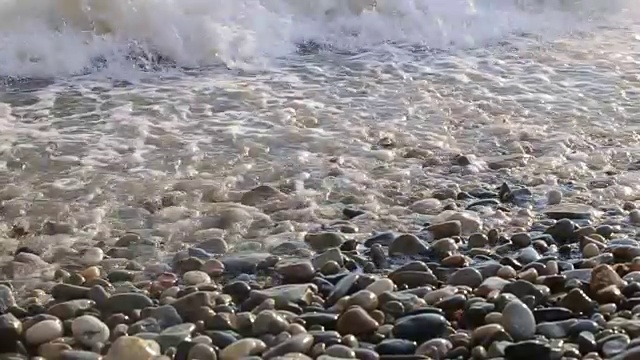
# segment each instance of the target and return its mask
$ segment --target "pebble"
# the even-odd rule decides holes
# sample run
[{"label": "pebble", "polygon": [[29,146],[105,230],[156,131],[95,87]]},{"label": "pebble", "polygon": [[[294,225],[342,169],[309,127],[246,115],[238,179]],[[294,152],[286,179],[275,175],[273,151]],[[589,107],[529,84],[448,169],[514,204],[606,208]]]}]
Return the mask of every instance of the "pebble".
[{"label": "pebble", "polygon": [[598,247],[594,244],[592,243],[588,243],[590,244],[586,244],[582,251],[583,257],[586,258],[591,258],[599,255],[600,251]]},{"label": "pebble", "polygon": [[310,281],[313,277],[315,273],[314,267],[310,261],[306,260],[292,260],[288,259],[286,260],[282,260],[276,264],[276,270],[283,278],[287,282],[305,282]]},{"label": "pebble", "polygon": [[619,288],[625,287],[626,283],[609,265],[605,264],[600,264],[592,269],[591,273],[590,286],[590,290],[595,293],[607,287],[612,285]]},{"label": "pebble", "polygon": [[471,267],[467,267],[456,271],[450,276],[447,282],[450,285],[458,286],[459,285],[464,286],[468,286],[472,288],[477,288],[483,281],[481,273],[476,269]]},{"label": "pebble", "polygon": [[333,232],[325,232],[321,233],[310,233],[305,236],[304,241],[314,250],[320,252],[324,251],[331,248],[339,247],[345,242],[345,238],[341,235],[337,233]]},{"label": "pebble", "polygon": [[507,333],[508,333],[516,340],[525,340],[533,338],[536,331],[536,322],[533,314],[529,307],[519,300],[516,299],[509,302],[502,311],[502,325]]},{"label": "pebble", "polygon": [[552,189],[547,192],[547,201],[548,205],[557,205],[561,203],[563,197],[562,192],[556,189]]},{"label": "pebble", "polygon": [[412,255],[427,254],[428,248],[425,243],[416,236],[411,234],[403,234],[394,239],[390,245],[388,251],[390,255]]},{"label": "pebble", "polygon": [[425,229],[430,232],[435,240],[446,238],[454,236],[459,236],[462,232],[462,223],[456,219],[452,221],[446,221],[431,225]]},{"label": "pebble", "polygon": [[309,334],[300,334],[291,337],[275,346],[269,349],[262,354],[262,359],[271,359],[280,356],[284,356],[291,353],[299,353],[303,354],[309,352],[314,343],[314,337]]},{"label": "pebble", "polygon": [[81,262],[86,265],[90,266],[97,265],[103,260],[104,256],[104,251],[100,248],[96,247],[92,247],[92,248],[87,249],[82,256]]},{"label": "pebble", "polygon": [[[233,185],[213,191],[192,179],[179,181],[167,192],[137,205],[144,212],[135,234],[99,234],[100,241],[53,242],[45,248],[27,234],[27,225],[15,240],[20,246],[12,255],[7,251],[6,280],[0,283],[0,360],[18,358],[73,360],[105,359],[194,360],[322,359],[396,360],[443,359],[536,359],[634,359],[640,346],[640,246],[635,236],[640,214],[635,205],[606,199],[620,186],[611,175],[585,184],[538,176],[520,183],[520,171],[507,171],[522,154],[500,156],[486,161],[467,154],[445,162],[446,154],[426,152],[420,161],[447,163],[455,173],[483,175],[461,179],[459,184],[447,184],[436,190],[423,188],[424,182],[410,183],[412,192],[404,195],[392,182],[374,189],[387,200],[359,198],[367,188],[347,181],[317,204],[306,201],[293,183],[283,182],[240,192]],[[348,175],[355,169],[348,158],[327,159],[332,181]],[[393,166],[392,157],[406,139],[395,139],[392,134],[381,135],[385,166]],[[76,232],[74,221],[44,224],[44,236],[68,236]],[[187,200],[202,193],[211,202],[196,210],[187,208]],[[481,183],[492,177],[508,175],[519,185]],[[156,220],[172,222],[183,230],[172,233]],[[33,283],[14,278],[36,273]],[[527,146],[507,143],[507,150]],[[305,187],[318,179],[303,178]],[[148,260],[168,255],[168,261]],[[484,174],[487,165],[497,170]],[[171,251],[184,243],[185,250]],[[388,171],[381,165],[375,171]],[[339,204],[324,201],[335,198]]]},{"label": "pebble", "polygon": [[108,327],[99,319],[90,315],[83,315],[73,320],[71,324],[71,328],[74,339],[75,339],[82,344],[88,347],[94,347],[99,344],[104,344],[109,338],[110,332]]},{"label": "pebble", "polygon": [[185,273],[182,278],[186,285],[195,285],[206,284],[211,283],[211,279],[209,275],[205,272],[196,270],[192,270]]},{"label": "pebble", "polygon": [[228,346],[221,351],[219,355],[220,360],[232,360],[241,359],[249,356],[261,354],[267,347],[265,343],[261,340],[254,338],[244,338]]},{"label": "pebble", "polygon": [[281,316],[276,312],[272,310],[264,310],[257,315],[253,321],[253,325],[252,327],[254,335],[259,336],[266,334],[271,334],[276,335],[286,330],[289,325],[287,321]]},{"label": "pebble", "polygon": [[381,278],[376,280],[372,283],[367,286],[366,290],[370,291],[377,296],[380,296],[382,293],[387,292],[391,292],[395,289],[395,284],[390,279],[386,278]]},{"label": "pebble", "polygon": [[338,319],[336,328],[339,333],[344,335],[351,334],[358,336],[372,333],[378,329],[379,325],[378,321],[374,320],[365,310],[358,306],[353,306],[345,311]]},{"label": "pebble", "polygon": [[27,329],[25,333],[25,339],[28,344],[33,345],[37,345],[53,340],[62,336],[64,332],[63,329],[62,322],[58,320],[44,320],[35,324]]},{"label": "pebble", "polygon": [[152,360],[156,356],[160,355],[160,346],[152,340],[146,340],[133,336],[121,336],[112,343],[104,359],[105,360],[120,360],[127,359]]},{"label": "pebble", "polygon": [[139,293],[119,293],[113,295],[106,300],[104,307],[113,313],[123,313],[128,314],[135,310],[142,309],[153,305],[153,301],[146,295]]},{"label": "pebble", "polygon": [[444,336],[448,323],[442,315],[426,313],[425,314],[421,314],[405,316],[396,321],[393,328],[393,333],[394,337],[418,342],[422,342],[439,337]]}]

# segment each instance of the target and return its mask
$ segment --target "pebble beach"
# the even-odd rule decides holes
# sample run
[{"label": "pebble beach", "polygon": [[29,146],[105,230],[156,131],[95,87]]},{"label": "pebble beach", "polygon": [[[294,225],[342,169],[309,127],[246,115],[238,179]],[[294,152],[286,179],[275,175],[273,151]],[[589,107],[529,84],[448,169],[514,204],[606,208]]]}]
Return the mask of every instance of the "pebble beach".
[{"label": "pebble beach", "polygon": [[[535,211],[526,206],[536,199],[533,189],[502,184],[493,188],[461,190],[450,188],[435,191],[424,199],[415,201],[408,213],[432,214],[426,223],[367,234],[360,230],[385,218],[358,205],[331,204],[342,211],[313,231],[298,232],[289,220],[268,226],[270,235],[231,245],[220,236],[222,229],[250,224],[248,230],[259,225],[246,218],[256,213],[277,215],[267,209],[290,202],[293,195],[264,184],[240,194],[238,202],[216,203],[224,208],[212,228],[199,231],[184,250],[165,254],[166,262],[149,260],[149,252],[163,244],[131,232],[90,246],[74,246],[41,253],[27,246],[20,246],[2,268],[0,331],[0,359],[132,359],[149,360],[322,359],[508,359],[604,359],[633,360],[640,355],[640,248],[634,234],[640,222],[640,212],[632,201],[607,209],[569,200],[557,189],[548,190]],[[9,235],[26,244],[39,233],[72,232],[69,224],[48,222],[34,232],[14,224]],[[494,208],[493,215],[511,219],[502,227],[487,227],[482,213]],[[463,154],[452,158],[452,166],[472,166]],[[154,211],[166,211],[174,206],[162,200]]]}]

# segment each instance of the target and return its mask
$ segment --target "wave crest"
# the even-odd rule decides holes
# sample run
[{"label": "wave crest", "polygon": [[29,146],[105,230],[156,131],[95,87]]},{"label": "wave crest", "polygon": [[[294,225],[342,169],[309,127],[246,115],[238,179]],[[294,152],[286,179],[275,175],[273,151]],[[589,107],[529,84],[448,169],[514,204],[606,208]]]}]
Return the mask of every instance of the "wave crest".
[{"label": "wave crest", "polygon": [[179,66],[196,67],[223,63],[230,67],[251,64],[259,64],[279,56],[291,54],[299,43],[331,44],[332,48],[362,48],[387,42],[435,47],[481,45],[486,42],[502,38],[516,32],[547,33],[553,30],[570,30],[592,18],[594,14],[617,13],[637,6],[629,0],[599,1],[593,0],[197,0],[6,0],[0,0],[0,74],[7,76],[60,76],[82,73],[94,67],[98,58],[102,65],[131,67],[132,53],[155,53]]}]

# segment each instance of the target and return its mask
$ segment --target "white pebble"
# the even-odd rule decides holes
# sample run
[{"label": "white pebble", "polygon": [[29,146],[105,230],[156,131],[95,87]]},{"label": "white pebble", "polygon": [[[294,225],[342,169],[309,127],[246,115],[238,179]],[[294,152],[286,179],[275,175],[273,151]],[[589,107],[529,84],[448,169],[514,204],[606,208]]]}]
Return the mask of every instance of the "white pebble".
[{"label": "white pebble", "polygon": [[28,328],[25,334],[25,338],[27,343],[31,345],[39,345],[46,342],[56,339],[63,336],[63,330],[62,323],[58,320],[43,320]]},{"label": "white pebble", "polygon": [[394,289],[394,284],[390,279],[386,278],[380,278],[372,283],[366,287],[366,290],[370,291],[376,295],[379,295],[385,292],[392,292]]},{"label": "white pebble", "polygon": [[105,324],[96,317],[89,315],[83,315],[72,321],[71,328],[74,338],[85,346],[92,347],[100,343],[105,343],[109,338],[109,329],[106,324]]},{"label": "white pebble", "polygon": [[183,276],[183,280],[185,284],[190,285],[194,285],[210,283],[211,282],[211,278],[210,277],[207,273],[201,271],[193,270],[195,271],[190,271],[186,272]]},{"label": "white pebble", "polygon": [[547,201],[549,205],[556,205],[561,203],[562,199],[562,192],[556,189],[551,189],[547,194]]},{"label": "white pebble", "polygon": [[95,247],[91,248],[90,248],[85,251],[82,257],[82,262],[86,265],[92,266],[98,264],[102,261],[104,257],[104,253],[102,249]]}]

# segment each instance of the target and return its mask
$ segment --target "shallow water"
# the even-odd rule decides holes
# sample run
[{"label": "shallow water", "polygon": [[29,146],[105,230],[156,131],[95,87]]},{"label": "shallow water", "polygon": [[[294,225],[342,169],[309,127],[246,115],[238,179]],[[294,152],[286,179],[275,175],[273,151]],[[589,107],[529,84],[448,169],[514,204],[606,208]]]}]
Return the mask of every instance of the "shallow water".
[{"label": "shallow water", "polygon": [[[359,220],[360,231],[413,229],[440,212],[447,201],[415,205],[435,190],[449,187],[466,190],[482,187],[492,189],[503,181],[529,186],[542,207],[546,190],[561,186],[567,198],[602,206],[636,200],[640,194],[634,163],[640,160],[638,130],[640,69],[640,8],[631,1],[545,1],[411,1],[377,1],[377,9],[364,1],[295,2],[283,0],[203,1],[142,0],[113,2],[105,9],[96,1],[0,1],[0,74],[5,77],[0,96],[0,194],[4,227],[24,221],[34,230],[47,220],[72,223],[73,235],[45,235],[5,243],[8,251],[26,242],[33,247],[108,239],[128,229],[165,239],[168,249],[176,249],[198,230],[215,228],[230,242],[269,235],[278,223],[285,232],[311,230],[336,218],[344,204],[355,203],[381,218]],[[229,214],[227,202],[237,202],[243,191],[267,183],[289,194],[285,202]],[[487,208],[485,225],[520,224],[509,216]],[[139,55],[141,49],[170,58],[174,65],[148,63],[150,56],[131,57],[131,48]],[[470,166],[457,166],[453,160],[456,154],[472,154]],[[511,163],[495,165],[498,156],[510,156]]]}]

